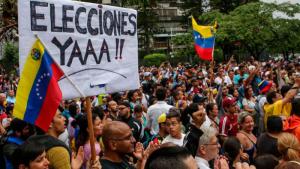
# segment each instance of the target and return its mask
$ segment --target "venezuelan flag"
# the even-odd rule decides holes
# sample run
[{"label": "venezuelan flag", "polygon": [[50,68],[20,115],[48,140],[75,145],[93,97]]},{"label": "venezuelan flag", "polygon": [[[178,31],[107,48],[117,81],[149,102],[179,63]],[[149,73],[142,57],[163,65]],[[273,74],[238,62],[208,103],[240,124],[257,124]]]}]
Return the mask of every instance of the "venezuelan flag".
[{"label": "venezuelan flag", "polygon": [[213,56],[213,52],[215,40],[215,37],[213,33],[214,33],[215,29],[213,26],[202,26],[198,25],[194,18],[192,17],[193,34],[195,42],[195,49],[200,59],[207,60],[212,60]]},{"label": "venezuelan flag", "polygon": [[14,107],[13,114],[14,117],[21,119],[35,125],[39,127],[45,131],[47,131],[52,120],[62,99],[62,94],[58,84],[58,81],[63,74],[61,70],[55,63],[39,39],[36,40],[26,61],[23,69],[17,90],[16,102]]}]

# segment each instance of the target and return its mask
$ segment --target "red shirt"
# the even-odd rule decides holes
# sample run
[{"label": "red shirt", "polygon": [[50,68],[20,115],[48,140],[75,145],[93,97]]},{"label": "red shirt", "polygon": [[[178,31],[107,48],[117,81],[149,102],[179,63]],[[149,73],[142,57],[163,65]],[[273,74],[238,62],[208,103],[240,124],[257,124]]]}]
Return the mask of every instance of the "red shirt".
[{"label": "red shirt", "polygon": [[219,132],[221,135],[228,136],[236,136],[236,135],[238,131],[238,115],[236,114],[232,114],[234,115],[228,114],[226,113],[225,115],[221,117],[219,125]]}]

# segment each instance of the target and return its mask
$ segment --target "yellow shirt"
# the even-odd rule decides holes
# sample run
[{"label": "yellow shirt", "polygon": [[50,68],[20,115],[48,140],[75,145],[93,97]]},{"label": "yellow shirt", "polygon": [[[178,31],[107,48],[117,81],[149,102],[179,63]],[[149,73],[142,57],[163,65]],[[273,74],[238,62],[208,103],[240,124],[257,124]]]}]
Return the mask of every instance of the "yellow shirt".
[{"label": "yellow shirt", "polygon": [[289,117],[292,109],[292,107],[291,103],[286,103],[284,106],[282,100],[279,100],[272,104],[268,104],[264,105],[264,123],[266,127],[268,117],[273,116],[271,115],[278,116],[283,116],[287,118]]},{"label": "yellow shirt", "polygon": [[70,155],[66,148],[58,146],[59,147],[54,147],[50,149],[46,152],[46,156],[50,163],[49,168],[50,169],[71,169],[70,156]]}]

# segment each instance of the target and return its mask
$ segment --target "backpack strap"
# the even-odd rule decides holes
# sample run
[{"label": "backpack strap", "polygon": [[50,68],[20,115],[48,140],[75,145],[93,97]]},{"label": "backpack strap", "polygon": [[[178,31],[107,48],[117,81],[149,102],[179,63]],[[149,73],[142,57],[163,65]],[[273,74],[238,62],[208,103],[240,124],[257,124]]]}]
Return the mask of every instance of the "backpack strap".
[{"label": "backpack strap", "polygon": [[[6,143],[10,143],[18,145],[20,145],[24,143],[24,140],[21,139],[17,137],[12,136],[8,136],[6,142]],[[13,166],[11,161],[5,156],[2,157],[4,157],[5,165],[6,169],[13,169]]]},{"label": "backpack strap", "polygon": [[9,136],[7,139],[8,144],[9,143],[13,143],[19,145],[23,144],[24,140],[20,139],[21,138]]}]

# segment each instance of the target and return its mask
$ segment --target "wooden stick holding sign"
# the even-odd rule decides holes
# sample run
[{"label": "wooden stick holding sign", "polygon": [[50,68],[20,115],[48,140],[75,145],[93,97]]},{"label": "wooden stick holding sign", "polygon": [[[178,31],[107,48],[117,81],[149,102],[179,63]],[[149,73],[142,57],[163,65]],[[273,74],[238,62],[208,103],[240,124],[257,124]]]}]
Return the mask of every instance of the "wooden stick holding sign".
[{"label": "wooden stick holding sign", "polygon": [[[90,138],[91,154],[91,158],[92,162],[94,162],[96,158],[95,141],[94,137],[93,124],[92,120],[91,103],[90,98],[85,96],[83,92],[77,87],[73,81],[73,79],[72,81],[66,73],[65,75],[66,77],[69,81],[80,94],[81,96],[86,98],[87,114],[88,126]],[[45,45],[45,50],[52,56],[49,50],[48,51]],[[44,44],[40,38],[39,38],[37,34],[36,36],[35,34],[36,38],[40,39],[40,41]]]},{"label": "wooden stick holding sign", "polygon": [[214,68],[215,62],[213,57],[212,60],[209,66],[210,66],[209,69],[209,73],[211,74],[209,87],[208,96],[208,103],[212,103],[213,97],[212,87],[211,89],[212,85],[212,84],[214,80]]},{"label": "wooden stick holding sign", "polygon": [[86,97],[86,105],[87,113],[88,127],[89,135],[91,150],[91,161],[94,162],[96,158],[95,140],[94,136],[93,125],[92,117],[91,104],[90,97]]}]

